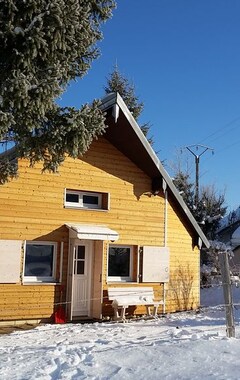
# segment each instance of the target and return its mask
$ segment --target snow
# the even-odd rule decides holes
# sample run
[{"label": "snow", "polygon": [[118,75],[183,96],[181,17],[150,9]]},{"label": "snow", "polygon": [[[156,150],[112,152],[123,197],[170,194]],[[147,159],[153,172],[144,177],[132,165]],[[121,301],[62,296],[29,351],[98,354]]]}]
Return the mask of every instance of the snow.
[{"label": "snow", "polygon": [[240,244],[240,225],[234,232],[232,235],[231,242],[232,246],[234,247],[238,247]]},{"label": "snow", "polygon": [[[59,379],[70,380],[92,379],[96,380],[119,379],[164,379],[173,380],[214,379],[229,380],[239,379],[240,335],[239,321],[240,317],[239,306],[235,306],[236,338],[227,338],[225,331],[225,311],[219,304],[223,304],[222,289],[219,285],[202,291],[201,300],[203,306],[199,312],[183,312],[152,319],[132,320],[126,323],[113,322],[77,324],[41,325],[32,330],[16,331],[7,335],[0,335],[0,380],[55,380]],[[234,303],[240,298],[240,289],[234,288]]]},{"label": "snow", "polygon": [[222,219],[221,220],[219,224],[219,231],[220,231],[230,225],[240,220],[240,205],[238,208],[232,211],[226,216]]},{"label": "snow", "polygon": [[16,35],[20,34],[24,35],[24,30],[20,27],[15,27],[13,31],[13,33],[17,34]]}]

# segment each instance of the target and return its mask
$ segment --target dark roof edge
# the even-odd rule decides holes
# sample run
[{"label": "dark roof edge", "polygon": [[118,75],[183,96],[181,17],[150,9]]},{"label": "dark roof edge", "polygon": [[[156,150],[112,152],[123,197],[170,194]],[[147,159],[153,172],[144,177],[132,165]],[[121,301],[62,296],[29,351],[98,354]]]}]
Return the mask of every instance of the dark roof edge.
[{"label": "dark roof edge", "polygon": [[115,106],[119,106],[133,129],[153,162],[157,168],[160,174],[163,178],[174,196],[191,223],[197,233],[199,237],[207,248],[210,246],[209,242],[205,235],[197,223],[195,219],[180,195],[178,192],[169,175],[164,168],[162,164],[154,151],[138,125],[122,98],[118,93],[110,93],[102,99],[101,110],[105,111]]},{"label": "dark roof edge", "polygon": [[15,146],[1,153],[0,154],[0,159],[2,158],[6,158],[10,160],[10,161],[16,159],[17,157],[17,151]]}]

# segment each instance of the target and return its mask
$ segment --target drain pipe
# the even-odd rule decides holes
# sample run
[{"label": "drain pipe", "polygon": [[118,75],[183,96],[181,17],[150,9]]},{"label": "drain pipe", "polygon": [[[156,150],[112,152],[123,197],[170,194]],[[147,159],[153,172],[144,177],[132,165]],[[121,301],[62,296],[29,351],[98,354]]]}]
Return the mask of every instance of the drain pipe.
[{"label": "drain pipe", "polygon": [[[164,247],[167,247],[167,235],[168,217],[168,197],[167,184],[165,180],[163,178],[162,181],[162,187],[164,195]],[[165,305],[166,295],[166,290],[167,292],[165,281],[163,284],[163,312],[165,315],[166,309]]]},{"label": "drain pipe", "polygon": [[162,187],[164,194],[164,247],[167,247],[167,231],[168,213],[168,208],[167,210],[168,202],[168,196],[167,185],[164,179],[163,180]]}]

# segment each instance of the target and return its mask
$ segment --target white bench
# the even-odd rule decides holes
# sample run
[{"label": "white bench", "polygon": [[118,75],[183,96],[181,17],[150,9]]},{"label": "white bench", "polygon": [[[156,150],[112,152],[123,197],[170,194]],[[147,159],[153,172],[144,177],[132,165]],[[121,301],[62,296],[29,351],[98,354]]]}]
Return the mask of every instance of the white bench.
[{"label": "white bench", "polygon": [[[114,310],[114,320],[125,320],[125,315],[126,309],[130,306],[134,306],[143,305],[146,307],[146,311],[147,315],[155,317],[157,314],[159,304],[160,305],[164,305],[164,300],[158,301],[154,301],[154,292],[152,287],[109,287],[108,290],[108,297],[112,302],[112,306]],[[150,308],[152,307],[153,309],[152,314]],[[120,310],[120,315],[118,314]]]}]

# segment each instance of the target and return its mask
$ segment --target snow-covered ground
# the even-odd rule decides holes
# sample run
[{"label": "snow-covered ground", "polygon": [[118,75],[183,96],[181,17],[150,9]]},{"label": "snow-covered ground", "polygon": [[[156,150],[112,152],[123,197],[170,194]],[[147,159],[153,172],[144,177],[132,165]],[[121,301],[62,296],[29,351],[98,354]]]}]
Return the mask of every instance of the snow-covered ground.
[{"label": "snow-covered ground", "polygon": [[[126,323],[111,323],[44,325],[28,331],[16,331],[8,335],[0,335],[0,380],[56,380],[60,379],[68,380],[93,379],[97,380],[118,379],[144,380],[167,379],[181,380],[206,379],[236,380],[240,378],[240,310],[235,307],[236,338],[226,338],[225,327],[225,311],[219,306],[203,307],[199,312],[178,313],[153,320],[136,320]],[[202,305],[215,305],[223,302],[220,288],[208,288],[202,292]],[[240,289],[234,288],[234,303],[240,298]]]}]

